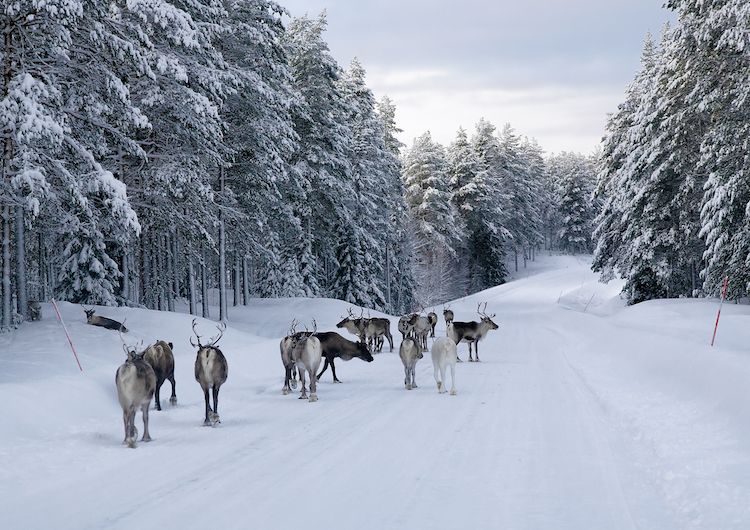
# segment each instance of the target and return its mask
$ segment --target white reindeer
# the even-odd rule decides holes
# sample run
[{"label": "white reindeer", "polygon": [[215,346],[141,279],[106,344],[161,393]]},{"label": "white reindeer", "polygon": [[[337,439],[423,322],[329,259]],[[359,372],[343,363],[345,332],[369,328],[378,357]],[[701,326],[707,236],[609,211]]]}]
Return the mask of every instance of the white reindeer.
[{"label": "white reindeer", "polygon": [[450,395],[456,395],[455,382],[455,367],[457,360],[457,350],[456,344],[450,337],[439,337],[434,341],[431,352],[435,378],[439,393],[446,393],[446,367],[450,367],[452,387],[450,391]]},{"label": "white reindeer", "polygon": [[147,442],[152,440],[148,430],[148,411],[156,386],[156,376],[153,369],[144,359],[144,352],[139,353],[126,347],[127,359],[117,370],[115,380],[118,393],[118,398],[122,408],[125,434],[124,444],[131,448],[136,448],[137,430],[134,423],[137,409],[141,408],[144,427],[144,433],[141,441]]},{"label": "white reindeer", "polygon": [[405,379],[405,386],[407,390],[410,390],[417,387],[415,380],[415,367],[418,360],[424,357],[420,347],[413,338],[407,338],[402,341],[399,351],[399,355],[404,365]]},{"label": "white reindeer", "polygon": [[322,351],[320,339],[314,333],[306,336],[302,334],[295,335],[294,344],[292,351],[292,357],[297,367],[301,384],[301,394],[299,399],[308,399],[306,387],[305,372],[308,373],[310,380],[310,390],[309,401],[314,402],[318,400],[316,392],[317,382],[316,374],[321,362],[322,356]]}]

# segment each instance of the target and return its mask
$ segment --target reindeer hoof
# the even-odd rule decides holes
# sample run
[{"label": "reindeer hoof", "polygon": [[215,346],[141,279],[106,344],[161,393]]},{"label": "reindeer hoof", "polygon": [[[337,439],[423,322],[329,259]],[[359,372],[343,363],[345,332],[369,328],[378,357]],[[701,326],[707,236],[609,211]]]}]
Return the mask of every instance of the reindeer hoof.
[{"label": "reindeer hoof", "polygon": [[457,362],[462,363],[463,361],[459,358],[457,356]]},{"label": "reindeer hoof", "polygon": [[318,401],[317,395],[315,394],[310,394],[309,400],[310,402],[314,402]]},{"label": "reindeer hoof", "polygon": [[282,395],[286,395],[290,392],[285,388],[283,389],[282,390]]},{"label": "reindeer hoof", "polygon": [[212,422],[210,420],[206,420],[203,422],[203,426],[213,426]]},{"label": "reindeer hoof", "polygon": [[171,397],[169,401],[171,403],[169,404],[175,405],[177,402],[177,398],[175,397]]},{"label": "reindeer hoof", "polygon": [[450,395],[454,396],[457,395],[457,391],[454,389],[450,391]]},{"label": "reindeer hoof", "polygon": [[152,439],[149,435],[148,437],[145,436],[140,440],[144,442],[148,442],[152,441]]},{"label": "reindeer hoof", "polygon": [[291,381],[291,387],[292,389],[296,389],[297,388],[297,384],[296,379],[295,381]]},{"label": "reindeer hoof", "polygon": [[218,413],[211,413],[209,416],[210,421],[214,424],[216,423],[220,423],[220,421]]},{"label": "reindeer hoof", "polygon": [[304,400],[302,399],[306,399],[309,397],[305,394],[303,395],[302,395],[297,399]]},{"label": "reindeer hoof", "polygon": [[130,448],[136,448],[137,446],[136,440],[133,438],[127,438],[123,443],[129,447]]}]

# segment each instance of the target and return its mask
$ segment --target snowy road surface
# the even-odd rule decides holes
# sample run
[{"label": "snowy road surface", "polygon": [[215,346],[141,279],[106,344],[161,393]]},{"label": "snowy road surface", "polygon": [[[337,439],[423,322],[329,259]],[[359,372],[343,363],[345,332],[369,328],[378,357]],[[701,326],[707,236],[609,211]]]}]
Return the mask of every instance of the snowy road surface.
[{"label": "snowy road surface", "polygon": [[[219,397],[220,426],[204,428],[202,393],[192,374],[195,351],[190,345],[190,315],[121,308],[99,308],[97,314],[128,321],[128,342],[174,341],[178,405],[150,413],[151,442],[132,450],[122,445],[123,424],[114,384],[114,371],[125,359],[118,334],[86,325],[79,305],[59,304],[84,369],[80,372],[51,306],[44,305],[45,319],[0,336],[0,400],[4,419],[0,434],[0,529],[247,528],[395,529],[432,528],[513,529],[750,529],[750,307],[725,303],[715,347],[709,346],[718,304],[715,300],[654,301],[626,308],[618,296],[621,284],[599,284],[587,257],[543,256],[509,283],[451,303],[457,320],[476,320],[477,303],[484,303],[498,326],[479,346],[480,362],[457,365],[457,396],[438,395],[428,354],[417,365],[417,390],[405,391],[395,316],[391,317],[396,349],[377,354],[372,364],[355,360],[336,363],[341,384],[333,384],[329,370],[320,381],[316,404],[282,395],[283,373],[277,345],[294,317],[305,323],[315,317],[319,330],[331,330],[350,305],[331,300],[256,300],[248,307],[230,308],[229,327],[219,345],[229,361],[229,377]],[[198,329],[204,337],[215,333],[214,322],[198,319]],[[467,359],[467,346],[459,345],[459,357]],[[436,335],[446,334],[442,318]]]}]

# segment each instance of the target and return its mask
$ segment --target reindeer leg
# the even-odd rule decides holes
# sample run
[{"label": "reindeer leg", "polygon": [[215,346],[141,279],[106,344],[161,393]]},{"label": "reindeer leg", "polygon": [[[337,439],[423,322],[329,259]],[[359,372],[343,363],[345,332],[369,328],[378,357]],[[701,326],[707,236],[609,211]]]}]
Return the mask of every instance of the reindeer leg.
[{"label": "reindeer leg", "polygon": [[332,357],[330,363],[333,376],[333,379],[334,383],[341,383],[341,381],[337,378],[335,370],[334,360]]},{"label": "reindeer leg", "polygon": [[417,388],[415,376],[416,362],[411,366],[411,373],[412,389]]},{"label": "reindeer leg", "polygon": [[457,395],[457,392],[455,388],[455,364],[451,363],[450,367],[451,373],[451,381],[452,387],[450,393],[450,395]]},{"label": "reindeer leg", "polygon": [[144,425],[144,433],[141,441],[148,442],[152,440],[149,434],[148,429],[148,412],[150,401],[146,403],[142,404],[141,409],[142,413],[142,417]]},{"label": "reindeer leg", "polygon": [[481,362],[478,355],[478,341],[479,343],[478,339],[475,344],[475,353],[476,361],[474,362]]},{"label": "reindeer leg", "polygon": [[407,390],[411,390],[410,383],[410,376],[409,367],[408,365],[404,367],[405,374],[405,378],[404,383],[405,383],[405,387]]},{"label": "reindeer leg", "polygon": [[[161,385],[157,380],[157,383],[154,395],[155,407],[156,410],[161,411],[162,409],[160,403],[160,389]],[[161,383],[163,384],[163,380]]]},{"label": "reindeer leg", "polygon": [[172,392],[171,391],[170,404],[172,404],[173,405],[177,403],[176,392],[174,374],[173,374],[168,378],[171,384]]},{"label": "reindeer leg", "polygon": [[[305,370],[299,370],[300,381],[301,385],[301,394],[299,398],[300,399],[307,399],[307,394],[305,378]],[[310,377],[314,377],[313,373]]]},{"label": "reindeer leg", "polygon": [[210,408],[209,401],[209,390],[208,388],[204,388],[205,410],[205,417],[203,425],[206,426],[210,426],[212,425],[210,420],[209,419]]},{"label": "reindeer leg", "polygon": [[213,389],[213,413],[209,416],[213,426],[214,424],[214,427],[216,423],[220,423],[218,411],[218,403],[219,387],[214,385]]},{"label": "reindeer leg", "polygon": [[123,409],[123,419],[124,425],[125,437],[122,443],[123,445],[127,445],[132,448],[134,443],[134,438],[132,434],[131,424],[130,419],[130,409]]},{"label": "reindeer leg", "polygon": [[[328,367],[330,363],[328,357],[325,357],[324,366],[323,368],[317,376],[318,381]],[[334,374],[334,381],[335,379],[335,372]],[[333,372],[333,367],[332,370]]]},{"label": "reindeer leg", "polygon": [[[311,379],[310,382],[310,392],[309,401],[311,402],[315,402],[318,400],[316,392],[317,382],[313,370],[310,374]],[[333,363],[332,365],[332,371],[333,369]]]}]

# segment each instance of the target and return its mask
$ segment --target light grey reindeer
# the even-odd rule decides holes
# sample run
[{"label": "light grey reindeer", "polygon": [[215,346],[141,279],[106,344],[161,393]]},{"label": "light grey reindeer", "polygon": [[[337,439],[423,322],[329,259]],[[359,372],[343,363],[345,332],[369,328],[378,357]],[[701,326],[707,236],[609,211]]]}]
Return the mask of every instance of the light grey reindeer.
[{"label": "light grey reindeer", "polygon": [[144,433],[141,441],[151,441],[148,429],[148,409],[156,387],[156,376],[153,369],[144,359],[145,351],[138,354],[135,349],[130,349],[124,345],[127,356],[127,361],[117,369],[115,380],[118,393],[118,398],[122,408],[125,434],[124,444],[131,448],[136,448],[137,430],[134,423],[137,409],[141,408],[144,427]]},{"label": "light grey reindeer", "polygon": [[[214,426],[220,422],[218,411],[218,396],[221,385],[226,381],[228,374],[228,364],[225,357],[216,345],[221,338],[227,326],[223,323],[218,326],[219,334],[215,337],[211,338],[209,344],[203,346],[200,342],[200,337],[195,330],[196,320],[194,318],[192,327],[197,339],[198,345],[194,344],[191,337],[190,341],[193,346],[198,348],[195,364],[195,378],[203,390],[205,402],[205,415],[204,426]],[[209,393],[213,395],[213,407],[210,406]]]},{"label": "light grey reindeer", "polygon": [[408,337],[403,340],[400,346],[399,355],[404,365],[405,379],[404,381],[407,391],[417,387],[415,380],[415,367],[418,360],[423,358],[423,354],[415,339]]},{"label": "light grey reindeer", "polygon": [[310,389],[309,402],[314,402],[318,400],[316,392],[317,386],[317,379],[316,375],[322,359],[322,351],[320,339],[316,335],[316,324],[314,319],[313,324],[314,328],[313,332],[299,333],[294,335],[292,353],[292,358],[297,366],[301,384],[301,394],[299,399],[308,399],[305,377],[305,371],[309,375],[310,381]]},{"label": "light grey reindeer", "polygon": [[292,356],[292,352],[295,342],[295,336],[299,333],[296,332],[297,320],[294,318],[287,335],[280,342],[280,351],[281,359],[285,369],[285,378],[284,385],[282,389],[282,394],[287,395],[292,389],[296,389],[297,385],[297,368]]}]

